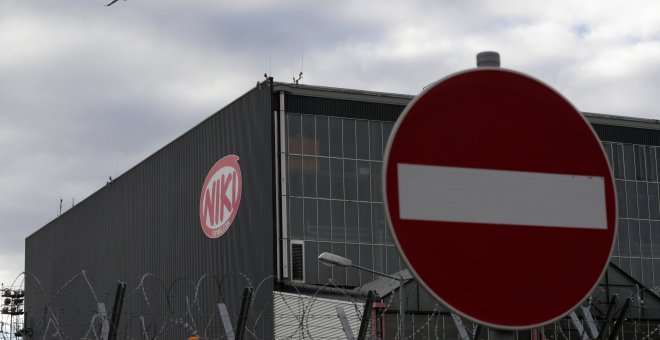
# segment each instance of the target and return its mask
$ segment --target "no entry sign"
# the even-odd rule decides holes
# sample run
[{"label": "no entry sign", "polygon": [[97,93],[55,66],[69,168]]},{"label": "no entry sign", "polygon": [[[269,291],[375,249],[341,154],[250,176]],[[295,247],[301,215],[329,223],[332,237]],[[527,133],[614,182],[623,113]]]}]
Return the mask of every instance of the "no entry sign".
[{"label": "no entry sign", "polygon": [[516,72],[500,69],[474,69],[454,74],[430,86],[410,103],[396,124],[387,148],[384,168],[386,208],[395,239],[403,257],[422,284],[439,300],[462,315],[488,326],[506,329],[532,328],[555,320],[574,309],[594,288],[608,263],[616,232],[616,199],[610,168],[598,138],[581,114],[562,96],[541,82]]}]

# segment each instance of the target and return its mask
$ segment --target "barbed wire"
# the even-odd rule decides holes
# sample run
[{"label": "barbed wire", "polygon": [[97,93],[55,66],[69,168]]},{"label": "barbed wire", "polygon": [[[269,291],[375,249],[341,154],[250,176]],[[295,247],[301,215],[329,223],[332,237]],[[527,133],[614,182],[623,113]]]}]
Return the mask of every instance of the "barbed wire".
[{"label": "barbed wire", "polygon": [[[343,328],[338,315],[333,309],[323,308],[329,301],[350,308],[345,311],[352,320],[362,320],[365,299],[332,281],[314,291],[300,289],[293,283],[286,291],[272,290],[277,282],[275,275],[255,280],[240,272],[233,272],[220,277],[212,273],[206,273],[195,279],[180,277],[167,280],[149,271],[136,278],[126,277],[120,280],[126,284],[123,309],[116,330],[118,339],[152,340],[196,336],[200,339],[228,339],[236,329],[226,329],[219,307],[220,303],[226,306],[231,325],[235,326],[239,317],[241,296],[235,287],[250,288],[253,292],[249,301],[251,308],[246,318],[245,335],[247,339],[270,339],[276,337],[272,333],[275,324],[287,331],[282,339],[346,339],[335,334]],[[40,279],[31,273],[23,272],[12,283],[11,288],[26,286],[30,295],[26,297],[25,315],[22,322],[5,322],[6,315],[0,318],[2,340],[24,328],[32,330],[30,338],[41,339],[51,338],[63,340],[74,339],[103,339],[113,318],[109,314],[114,298],[113,285],[95,283],[84,270],[70,278],[52,292],[47,292]],[[457,327],[444,307],[437,304],[431,310],[422,313],[409,311],[406,315],[407,333],[400,335],[396,319],[398,311],[391,308],[403,292],[395,290],[382,302],[386,302],[383,313],[392,336],[387,339],[413,340],[418,339],[461,339]],[[660,335],[660,325],[657,321],[626,318],[618,340],[624,340],[630,334],[637,340],[650,340]],[[583,337],[566,318],[543,328],[541,333],[546,340],[579,340]],[[594,291],[584,307],[595,308],[607,298],[604,289]],[[642,298],[633,292],[629,297],[633,303],[632,308],[644,308]],[[476,324],[466,321],[465,326],[473,340],[476,335]],[[274,305],[276,297],[285,307],[275,312]],[[334,295],[329,298],[325,287],[333,288]],[[374,332],[372,319],[369,328],[370,334]],[[616,313],[621,312],[621,305],[616,305]],[[352,325],[357,333],[360,323]]]}]

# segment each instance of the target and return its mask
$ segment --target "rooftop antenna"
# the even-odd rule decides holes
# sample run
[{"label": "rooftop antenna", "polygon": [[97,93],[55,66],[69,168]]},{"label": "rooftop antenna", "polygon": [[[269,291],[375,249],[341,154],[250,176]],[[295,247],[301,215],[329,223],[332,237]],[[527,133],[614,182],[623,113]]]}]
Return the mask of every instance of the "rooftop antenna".
[{"label": "rooftop antenna", "polygon": [[304,63],[304,42],[305,41],[301,42],[301,70],[299,73],[298,77],[297,79],[294,75],[293,79],[293,82],[297,85],[303,77]]}]

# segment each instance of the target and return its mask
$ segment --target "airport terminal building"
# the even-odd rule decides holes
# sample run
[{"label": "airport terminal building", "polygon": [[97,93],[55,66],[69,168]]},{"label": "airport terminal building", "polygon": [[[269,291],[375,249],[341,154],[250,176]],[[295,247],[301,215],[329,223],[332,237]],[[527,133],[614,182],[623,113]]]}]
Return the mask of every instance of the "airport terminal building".
[{"label": "airport terminal building", "polygon": [[[470,339],[480,337],[476,332],[465,338],[462,329],[475,330],[466,319],[462,326],[447,309],[437,304],[411,277],[399,255],[385,217],[381,188],[384,151],[395,121],[413,97],[407,95],[274,82],[270,77],[31,235],[26,238],[25,326],[35,338],[145,338],[183,339],[192,336],[217,339],[239,338],[250,339],[345,339],[345,320],[356,335],[363,329],[369,339]],[[660,287],[660,121],[584,113],[602,142],[613,170],[618,200],[618,234],[610,266],[587,305],[600,333],[585,336],[605,339],[605,332],[623,339],[658,335],[660,299],[653,287]],[[316,260],[323,251],[340,255],[372,271],[405,277],[405,335],[398,334],[399,283],[356,268],[325,267]],[[578,327],[568,318],[521,337],[558,339],[583,338]],[[578,314],[578,320],[588,330],[589,317]],[[341,306],[347,317],[342,318],[336,306]]]}]

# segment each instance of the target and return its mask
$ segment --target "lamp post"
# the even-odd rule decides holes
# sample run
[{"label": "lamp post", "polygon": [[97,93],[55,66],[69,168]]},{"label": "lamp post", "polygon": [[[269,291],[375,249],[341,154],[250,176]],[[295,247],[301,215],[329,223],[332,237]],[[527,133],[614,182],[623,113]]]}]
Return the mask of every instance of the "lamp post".
[{"label": "lamp post", "polygon": [[379,276],[396,280],[399,282],[399,302],[398,300],[399,308],[399,339],[403,339],[405,336],[404,306],[404,294],[403,290],[404,286],[404,278],[400,273],[397,277],[357,265],[353,264],[352,260],[338,255],[326,252],[322,252],[317,258],[320,263],[330,266],[351,267],[375,274]]}]

